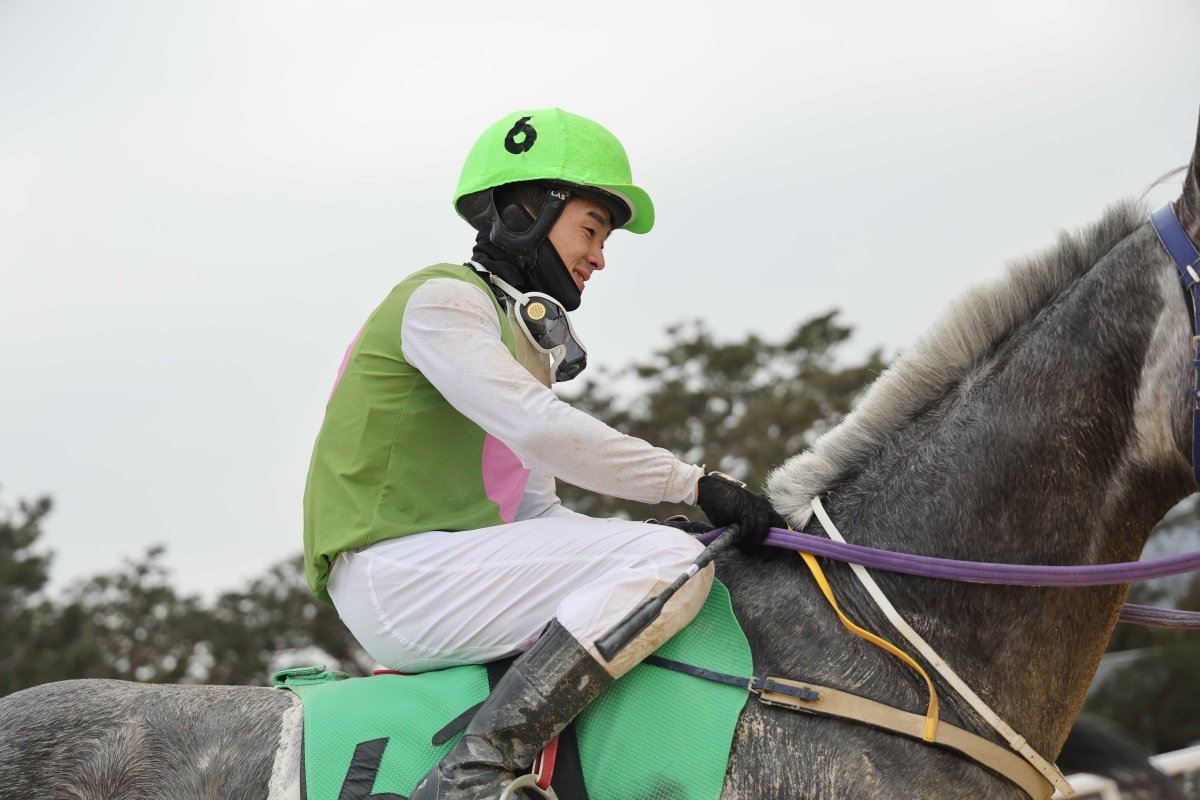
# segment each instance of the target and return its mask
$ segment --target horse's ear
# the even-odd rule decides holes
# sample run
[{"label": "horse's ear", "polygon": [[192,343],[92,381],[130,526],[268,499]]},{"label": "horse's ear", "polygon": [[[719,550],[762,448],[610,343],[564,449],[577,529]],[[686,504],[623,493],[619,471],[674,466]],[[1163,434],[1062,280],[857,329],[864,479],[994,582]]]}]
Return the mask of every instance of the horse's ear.
[{"label": "horse's ear", "polygon": [[1193,242],[1200,242],[1200,126],[1198,126],[1197,138],[1190,164],[1188,168],[1178,206],[1178,216],[1184,228]]}]

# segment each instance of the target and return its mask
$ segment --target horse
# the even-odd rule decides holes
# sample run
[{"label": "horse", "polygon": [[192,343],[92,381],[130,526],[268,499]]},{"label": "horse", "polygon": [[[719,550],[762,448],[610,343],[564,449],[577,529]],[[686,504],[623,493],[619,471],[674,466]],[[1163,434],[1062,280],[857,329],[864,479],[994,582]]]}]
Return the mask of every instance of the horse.
[{"label": "horse", "polygon": [[[1192,324],[1174,267],[1138,203],[1126,200],[1109,208],[1100,220],[1013,266],[1006,277],[961,297],[923,339],[879,377],[840,425],[771,473],[765,488],[777,510],[799,531],[822,532],[809,510],[815,496],[850,541],[878,548],[975,561],[1070,565],[1136,560],[1156,521],[1197,486],[1190,466],[1190,349]],[[299,798],[301,708],[292,694],[254,687],[164,686],[85,680],[42,685],[0,699],[0,796],[18,798],[288,798]],[[984,701],[1048,760],[1062,748],[1117,618],[1127,587],[1033,588],[971,584],[878,573],[875,579],[904,618]],[[1027,797],[1013,782],[956,753],[875,727],[747,702],[734,735],[722,800]],[[727,552],[715,562],[751,646],[755,673],[823,684],[914,713],[925,711],[925,685],[886,653],[846,633],[797,558],[753,559]],[[827,580],[845,612],[871,631],[886,632],[890,626],[844,564],[830,563]],[[1176,211],[1191,240],[1200,241],[1200,131]],[[935,674],[943,721],[997,741],[975,710]]]}]

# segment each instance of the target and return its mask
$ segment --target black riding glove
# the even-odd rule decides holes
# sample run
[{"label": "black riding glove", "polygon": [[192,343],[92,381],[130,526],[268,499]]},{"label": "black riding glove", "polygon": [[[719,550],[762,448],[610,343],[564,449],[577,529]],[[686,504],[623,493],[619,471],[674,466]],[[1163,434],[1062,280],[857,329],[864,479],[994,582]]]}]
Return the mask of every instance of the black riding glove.
[{"label": "black riding glove", "polygon": [[750,491],[742,484],[720,473],[709,473],[699,479],[697,486],[697,503],[713,524],[719,527],[735,524],[739,525],[739,532],[733,544],[744,553],[768,558],[774,555],[773,548],[765,547],[762,543],[772,527],[787,528],[787,524],[763,495]]}]

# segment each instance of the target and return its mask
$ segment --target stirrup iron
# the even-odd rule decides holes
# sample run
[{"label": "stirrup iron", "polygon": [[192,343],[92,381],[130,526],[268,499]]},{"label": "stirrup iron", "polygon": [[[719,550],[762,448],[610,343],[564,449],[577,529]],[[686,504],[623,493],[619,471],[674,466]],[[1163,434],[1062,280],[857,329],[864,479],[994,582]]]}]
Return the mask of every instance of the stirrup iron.
[{"label": "stirrup iron", "polygon": [[506,787],[500,796],[498,800],[525,800],[525,796],[519,794],[522,790],[533,793],[547,800],[559,800],[552,786],[542,789],[538,784],[538,776],[532,773],[527,773],[517,778]]}]

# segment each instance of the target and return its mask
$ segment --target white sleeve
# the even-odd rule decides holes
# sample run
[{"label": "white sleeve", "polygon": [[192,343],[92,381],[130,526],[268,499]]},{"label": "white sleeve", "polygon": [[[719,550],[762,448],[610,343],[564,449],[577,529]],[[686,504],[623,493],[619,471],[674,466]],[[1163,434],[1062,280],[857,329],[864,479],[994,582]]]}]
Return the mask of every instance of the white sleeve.
[{"label": "white sleeve", "polygon": [[703,472],[699,467],[681,462],[666,450],[620,432],[564,402],[519,364],[502,342],[500,324],[491,298],[479,287],[460,280],[443,278],[428,280],[412,294],[404,311],[400,345],[405,356],[457,410],[509,447],[528,469],[541,471],[588,490],[647,503],[672,502],[694,503],[696,482]]}]

